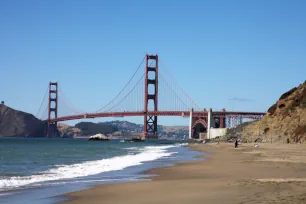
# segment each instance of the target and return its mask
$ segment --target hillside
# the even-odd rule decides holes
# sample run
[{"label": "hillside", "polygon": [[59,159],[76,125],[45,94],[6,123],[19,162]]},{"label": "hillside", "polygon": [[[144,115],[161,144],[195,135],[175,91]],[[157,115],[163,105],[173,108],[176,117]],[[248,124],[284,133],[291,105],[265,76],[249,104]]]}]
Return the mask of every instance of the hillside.
[{"label": "hillside", "polygon": [[187,132],[188,134],[189,130],[189,127],[187,126],[162,126],[163,133],[164,132],[168,133],[169,132]]},{"label": "hillside", "polygon": [[285,142],[288,138],[291,143],[298,142],[304,142],[306,138],[306,80],[304,83],[290,90],[282,95],[277,102],[270,107],[267,112],[268,112],[261,120],[242,125],[229,131],[229,136],[237,136],[241,138],[245,141],[249,141],[250,142],[256,140],[256,139],[271,142]]},{"label": "hillside", "polygon": [[102,122],[98,124],[103,124],[105,125],[112,126],[116,127],[118,131],[129,132],[142,132],[143,128],[143,125],[138,124],[126,121],[122,121],[116,120],[114,121]]},{"label": "hillside", "polygon": [[[71,126],[61,123],[58,124],[58,130],[60,134],[60,137],[68,137],[85,136],[89,136],[100,133],[105,134],[111,134],[114,136],[137,136],[142,135],[143,129],[143,125],[141,124],[131,123],[133,122],[114,120],[116,121],[101,122],[97,123],[87,122],[81,122],[75,125],[76,126]],[[188,126],[166,126],[158,125],[158,133],[160,136],[177,137],[183,137],[184,135],[188,135]]]},{"label": "hillside", "polygon": [[2,104],[0,104],[0,137],[44,137],[44,126],[41,120],[38,119],[31,114],[16,110]]},{"label": "hillside", "polygon": [[114,132],[118,130],[116,126],[111,125],[102,123],[82,122],[81,122],[77,124],[76,123],[75,128],[76,128],[80,130],[80,135],[85,136],[91,136],[99,133],[104,134],[109,134]]},{"label": "hillside", "polygon": [[[116,120],[117,121],[112,121],[101,123],[99,124],[106,124],[115,126],[118,130],[119,131],[124,132],[125,135],[127,135],[131,132],[134,136],[137,133],[142,133],[143,129],[143,125],[141,124],[137,124],[126,121],[122,121]],[[188,126],[170,126],[158,125],[158,133],[160,136],[175,137],[183,137],[184,135],[188,135],[188,130],[189,132]]]},{"label": "hillside", "polygon": [[59,134],[59,136],[65,138],[71,138],[81,135],[81,131],[80,129],[73,126],[70,126],[66,124],[60,123],[59,124],[58,122],[57,127]]}]

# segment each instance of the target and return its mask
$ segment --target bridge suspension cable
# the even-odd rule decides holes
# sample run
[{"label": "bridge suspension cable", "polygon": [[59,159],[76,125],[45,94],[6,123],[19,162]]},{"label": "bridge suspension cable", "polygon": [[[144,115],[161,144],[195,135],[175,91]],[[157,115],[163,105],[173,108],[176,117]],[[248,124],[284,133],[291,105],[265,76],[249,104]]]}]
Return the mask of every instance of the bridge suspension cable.
[{"label": "bridge suspension cable", "polygon": [[[186,104],[179,96],[176,92],[169,84],[165,79],[161,73],[159,71],[159,76],[162,80],[161,87],[159,94],[159,98],[166,100],[167,101],[163,101],[163,103],[167,103],[171,106],[167,107],[166,105],[165,110],[174,110],[172,111],[181,110],[187,110],[191,107],[188,107]],[[174,97],[171,97],[171,95],[169,93],[165,92],[165,88],[168,88],[174,95]],[[165,107],[159,107],[159,110],[163,109]]]},{"label": "bridge suspension cable", "polygon": [[[119,105],[126,99],[127,99],[127,97],[131,95],[131,94],[140,83],[140,81],[141,83],[143,79],[145,74],[142,75],[142,76],[135,85],[122,99],[116,104],[104,112],[109,112]],[[136,97],[131,97],[131,101],[132,100]],[[137,97],[136,98],[137,100]]]},{"label": "bridge suspension cable", "polygon": [[162,60],[159,60],[162,66],[166,70],[167,74],[171,77],[174,82],[182,92],[190,101],[195,107],[196,109],[201,110],[201,109],[196,103],[184,90],[179,84],[177,81],[166,66],[165,63],[164,64]]},{"label": "bridge suspension cable", "polygon": [[39,114],[42,108],[42,106],[46,103],[44,103],[48,94],[49,89],[49,85],[46,90],[45,94],[41,103],[39,109],[36,114],[36,116],[35,114],[36,118],[39,118]]},{"label": "bridge suspension cable", "polygon": [[48,105],[45,109],[45,110],[42,115],[40,119],[43,120],[48,118]]},{"label": "bridge suspension cable", "polygon": [[138,66],[133,75],[132,76],[121,90],[111,101],[95,112],[102,112],[100,111],[104,109],[108,106],[115,101],[126,88],[130,83],[135,76],[136,74],[139,70],[141,66],[144,62],[145,61],[145,57],[144,57],[141,62]]},{"label": "bridge suspension cable", "polygon": [[[76,113],[81,114],[79,113],[84,113],[84,111],[74,105],[66,96],[60,86],[58,87],[59,93],[59,98],[60,102],[63,102],[66,108],[68,108],[72,113]],[[59,113],[60,115],[60,110]]]}]

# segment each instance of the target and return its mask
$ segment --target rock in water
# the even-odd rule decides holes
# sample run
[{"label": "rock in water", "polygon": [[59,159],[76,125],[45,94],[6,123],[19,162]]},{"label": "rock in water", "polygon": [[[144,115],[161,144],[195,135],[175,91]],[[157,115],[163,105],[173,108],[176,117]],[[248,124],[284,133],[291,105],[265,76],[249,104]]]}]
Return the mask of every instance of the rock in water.
[{"label": "rock in water", "polygon": [[142,142],[146,141],[142,138],[138,137],[137,138],[133,138],[125,141],[129,142]]},{"label": "rock in water", "polygon": [[110,139],[103,134],[97,134],[93,136],[90,136],[89,140],[100,140],[107,141]]},{"label": "rock in water", "polygon": [[31,114],[16,110],[4,105],[5,104],[0,104],[0,137],[44,137],[44,126],[43,122],[35,117]]}]

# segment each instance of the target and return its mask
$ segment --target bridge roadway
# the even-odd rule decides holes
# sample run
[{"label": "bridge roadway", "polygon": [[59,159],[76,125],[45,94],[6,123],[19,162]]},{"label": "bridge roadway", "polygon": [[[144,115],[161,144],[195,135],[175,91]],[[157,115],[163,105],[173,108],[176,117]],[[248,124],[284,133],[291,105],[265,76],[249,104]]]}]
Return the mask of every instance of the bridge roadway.
[{"label": "bridge roadway", "polygon": [[[51,119],[50,121],[46,120],[43,122],[58,122],[70,120],[83,119],[91,118],[110,117],[114,117],[135,116],[144,116],[146,112],[140,111],[136,112],[112,112],[90,113],[86,113],[74,115],[59,117]],[[251,118],[258,118],[266,114],[267,113],[261,112],[239,112],[219,111],[214,111],[213,114],[214,117],[219,117],[230,116],[234,117]],[[186,117],[190,116],[190,111],[148,111],[147,114],[149,116],[181,116]],[[195,111],[193,112],[192,113],[193,117],[206,117],[208,116],[208,112],[204,111]]]}]

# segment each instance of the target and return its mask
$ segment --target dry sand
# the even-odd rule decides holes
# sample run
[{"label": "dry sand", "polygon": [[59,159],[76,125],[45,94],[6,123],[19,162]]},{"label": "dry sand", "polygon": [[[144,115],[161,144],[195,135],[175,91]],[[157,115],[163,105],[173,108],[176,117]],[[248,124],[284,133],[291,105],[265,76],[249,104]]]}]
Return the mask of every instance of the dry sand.
[{"label": "dry sand", "polygon": [[259,148],[255,148],[248,144],[240,145],[238,149],[234,149],[232,144],[220,143],[219,145],[215,144],[200,144],[190,145],[193,149],[209,153],[203,156],[208,160],[179,163],[177,166],[154,169],[148,172],[150,174],[156,174],[160,176],[154,177],[152,182],[123,183],[122,184],[100,185],[88,190],[69,194],[67,195],[72,199],[64,203],[82,204],[83,203],[89,204],[93,203],[118,204],[158,204],[156,203],[177,204],[225,204],[261,203],[306,204],[306,145],[270,144],[260,144]]}]

